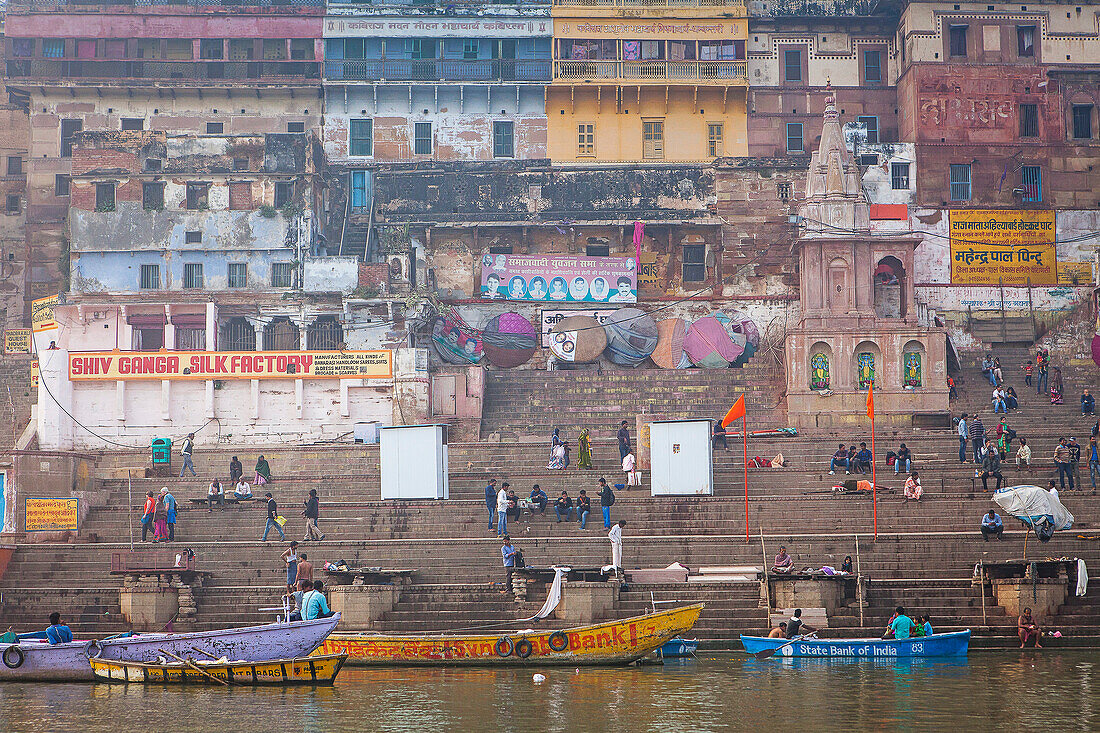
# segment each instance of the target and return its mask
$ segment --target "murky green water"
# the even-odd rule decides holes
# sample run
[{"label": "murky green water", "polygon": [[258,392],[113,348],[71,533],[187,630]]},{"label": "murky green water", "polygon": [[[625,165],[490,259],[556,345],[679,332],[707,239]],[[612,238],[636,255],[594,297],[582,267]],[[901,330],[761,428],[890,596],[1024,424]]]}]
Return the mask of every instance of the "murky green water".
[{"label": "murky green water", "polygon": [[[286,731],[324,732],[362,730],[409,731],[620,731],[624,733],[737,730],[826,732],[835,730],[1100,731],[1100,652],[1028,652],[1020,653],[973,653],[968,660],[897,662],[802,660],[765,660],[713,655],[659,667],[608,669],[479,670],[346,668],[334,688],[236,689],[197,687],[0,684],[0,731],[192,731],[212,733]],[[531,680],[535,670],[548,676],[540,685]]]}]

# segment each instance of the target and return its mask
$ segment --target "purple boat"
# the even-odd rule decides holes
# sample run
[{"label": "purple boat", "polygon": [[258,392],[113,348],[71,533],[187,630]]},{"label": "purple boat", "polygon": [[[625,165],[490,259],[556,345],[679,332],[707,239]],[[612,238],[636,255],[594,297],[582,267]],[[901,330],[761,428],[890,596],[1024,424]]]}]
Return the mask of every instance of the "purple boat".
[{"label": "purple boat", "polygon": [[95,656],[113,660],[149,662],[163,655],[161,650],[183,657],[210,655],[215,658],[226,657],[231,660],[265,661],[306,656],[323,643],[339,622],[340,614],[328,618],[309,621],[282,622],[239,628],[187,633],[146,633],[108,638],[100,641],[88,640],[52,645],[40,638],[24,638],[0,648],[0,681],[93,681],[94,677],[88,659]]}]

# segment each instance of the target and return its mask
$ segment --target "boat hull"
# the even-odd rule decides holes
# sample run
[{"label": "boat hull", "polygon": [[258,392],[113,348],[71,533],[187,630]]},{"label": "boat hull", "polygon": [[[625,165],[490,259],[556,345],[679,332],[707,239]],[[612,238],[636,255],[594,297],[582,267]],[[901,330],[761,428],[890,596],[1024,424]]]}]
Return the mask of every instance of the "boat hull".
[{"label": "boat hull", "polygon": [[164,684],[194,684],[217,685],[219,679],[229,685],[251,686],[332,685],[347,658],[346,654],[329,655],[258,662],[200,663],[195,665],[203,671],[177,663],[168,664],[127,662],[95,658],[89,661],[96,680],[117,683]]},{"label": "boat hull", "polygon": [[698,647],[698,639],[692,639],[690,640],[676,637],[670,640],[661,646],[661,657],[668,658],[677,658],[690,657],[694,655]]},{"label": "boat hull", "polygon": [[753,654],[769,649],[777,649],[775,657],[846,658],[851,659],[872,658],[876,659],[893,658],[963,656],[967,654],[971,631],[967,630],[902,640],[869,638],[861,639],[804,639],[779,649],[788,640],[773,638],[757,637],[742,635],[741,640],[747,652]]},{"label": "boat hull", "polygon": [[338,614],[330,618],[297,622],[280,622],[256,626],[200,632],[138,634],[98,642],[98,655],[95,648],[86,651],[87,641],[53,645],[37,641],[21,641],[15,644],[23,653],[23,662],[15,669],[0,664],[0,681],[15,680],[38,681],[85,681],[95,679],[88,661],[89,656],[97,656],[103,659],[139,662],[152,662],[162,655],[162,650],[181,656],[194,656],[197,649],[215,658],[241,659],[259,661],[305,657],[318,647],[335,628],[340,618]]},{"label": "boat hull", "polygon": [[[690,631],[699,617],[703,603],[650,615],[556,631],[526,631],[473,635],[419,635],[333,634],[322,645],[320,653],[334,653],[346,650],[350,655],[348,664],[356,665],[388,665],[395,666],[440,665],[522,666],[555,664],[579,666],[628,664],[650,654],[675,636]],[[529,654],[524,656],[520,653],[526,650],[521,640],[529,645]],[[561,649],[563,637],[567,643]]]}]

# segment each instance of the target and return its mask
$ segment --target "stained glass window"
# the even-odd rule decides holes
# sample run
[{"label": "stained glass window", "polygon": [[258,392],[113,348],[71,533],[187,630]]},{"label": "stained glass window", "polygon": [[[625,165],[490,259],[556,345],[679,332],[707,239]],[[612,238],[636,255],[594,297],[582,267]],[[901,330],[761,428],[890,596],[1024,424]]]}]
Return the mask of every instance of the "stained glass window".
[{"label": "stained glass window", "polygon": [[811,373],[810,380],[810,388],[814,390],[822,390],[829,389],[829,360],[826,354],[819,352],[812,355],[810,362]]},{"label": "stained glass window", "polygon": [[873,353],[869,352],[863,352],[858,354],[857,360],[858,368],[858,388],[865,391],[875,379],[875,358]]},{"label": "stained glass window", "polygon": [[922,371],[921,354],[918,352],[905,352],[903,361],[904,381],[905,386],[920,387],[922,382]]}]

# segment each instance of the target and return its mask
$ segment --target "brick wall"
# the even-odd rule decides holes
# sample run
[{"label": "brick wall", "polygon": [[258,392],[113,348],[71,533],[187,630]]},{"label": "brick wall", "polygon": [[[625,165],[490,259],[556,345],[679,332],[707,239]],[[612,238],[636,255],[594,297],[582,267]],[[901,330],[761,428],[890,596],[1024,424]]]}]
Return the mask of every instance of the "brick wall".
[{"label": "brick wall", "polygon": [[0,454],[12,448],[18,435],[23,431],[30,417],[31,406],[37,397],[35,391],[31,386],[31,357],[27,355],[2,355],[0,359]]}]

